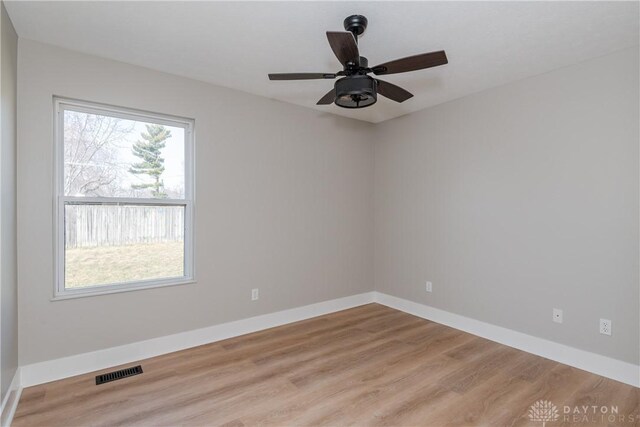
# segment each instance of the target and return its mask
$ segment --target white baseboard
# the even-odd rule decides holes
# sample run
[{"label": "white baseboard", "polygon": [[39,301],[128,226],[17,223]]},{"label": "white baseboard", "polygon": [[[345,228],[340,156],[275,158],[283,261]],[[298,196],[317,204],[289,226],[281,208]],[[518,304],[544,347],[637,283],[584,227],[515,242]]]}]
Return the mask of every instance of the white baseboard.
[{"label": "white baseboard", "polygon": [[2,405],[0,409],[0,425],[3,427],[7,427],[11,425],[22,391],[21,378],[21,369],[17,368],[8,390],[2,402]]},{"label": "white baseboard", "polygon": [[277,312],[166,336],[110,348],[32,364],[21,367],[21,386],[27,387],[136,361],[226,339],[322,315],[374,302],[374,292],[364,293]]},{"label": "white baseboard", "polygon": [[640,366],[607,357],[469,318],[379,292],[368,292],[360,294],[217,325],[125,345],[22,366],[14,379],[18,398],[22,387],[27,387],[99,370],[242,335],[374,302],[482,337],[512,347],[640,388]]},{"label": "white baseboard", "polygon": [[590,372],[628,384],[640,388],[640,366],[575,348],[480,321],[438,309],[422,304],[374,291],[374,299],[377,303],[475,335],[552,360]]}]

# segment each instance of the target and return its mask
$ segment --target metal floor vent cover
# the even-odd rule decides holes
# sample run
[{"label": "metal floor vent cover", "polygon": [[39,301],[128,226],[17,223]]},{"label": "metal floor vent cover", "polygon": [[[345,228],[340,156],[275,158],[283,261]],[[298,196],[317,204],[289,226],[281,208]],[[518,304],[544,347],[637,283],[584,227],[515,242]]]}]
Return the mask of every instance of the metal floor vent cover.
[{"label": "metal floor vent cover", "polygon": [[96,385],[98,385],[109,382],[132,376],[144,373],[143,372],[141,365],[123,369],[99,375],[95,377]]}]

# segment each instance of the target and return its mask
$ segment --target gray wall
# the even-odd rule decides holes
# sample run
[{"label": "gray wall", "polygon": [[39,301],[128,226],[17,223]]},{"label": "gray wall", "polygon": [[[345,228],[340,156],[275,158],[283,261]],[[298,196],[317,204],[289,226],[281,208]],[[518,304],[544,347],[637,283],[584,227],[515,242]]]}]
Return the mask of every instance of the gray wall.
[{"label": "gray wall", "polygon": [[[235,91],[21,39],[19,60],[18,187],[20,362],[24,364],[90,351],[362,292],[374,289],[463,315],[633,363],[639,363],[638,130],[638,53],[633,49],[490,90],[375,126],[276,102]],[[196,118],[197,142],[197,284],[52,302],[53,278],[52,229],[52,101],[53,94]],[[610,337],[598,334],[598,318],[612,318],[614,334]],[[550,321],[553,307],[564,309],[565,321],[561,326]],[[252,303],[249,297],[251,288],[261,288],[260,301]],[[434,282],[433,294],[423,292],[426,279]]]},{"label": "gray wall", "polygon": [[[279,310],[370,291],[373,283],[373,146],[369,139],[371,127],[366,123],[338,117],[122,63],[93,57],[21,39],[19,44],[18,123],[18,252],[20,337],[20,364],[27,364],[152,338]],[[52,200],[53,192],[52,95],[63,96],[194,118],[196,122],[196,258],[197,284],[51,302],[53,283]],[[250,289],[260,287],[260,301],[250,302]]]},{"label": "gray wall", "polygon": [[0,322],[1,400],[5,397],[18,365],[18,323],[17,300],[16,228],[16,128],[17,36],[3,3],[0,1],[1,16],[0,99],[0,214]]},{"label": "gray wall", "polygon": [[[375,284],[376,290],[519,331],[636,364],[640,363],[639,250],[639,164],[638,47],[467,97],[384,123],[376,128],[379,136],[375,151]],[[599,335],[600,317],[613,320],[613,336]],[[564,309],[564,324],[552,323],[552,308]],[[433,294],[423,291],[427,280],[433,281]]]}]

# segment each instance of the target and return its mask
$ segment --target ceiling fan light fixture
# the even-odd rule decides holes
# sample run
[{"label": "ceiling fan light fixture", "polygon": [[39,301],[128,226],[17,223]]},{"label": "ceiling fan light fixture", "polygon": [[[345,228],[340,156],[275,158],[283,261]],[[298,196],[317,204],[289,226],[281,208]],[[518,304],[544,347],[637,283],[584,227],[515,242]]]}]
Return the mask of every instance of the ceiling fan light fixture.
[{"label": "ceiling fan light fixture", "polygon": [[413,97],[411,93],[400,87],[388,82],[369,77],[368,74],[382,75],[402,73],[435,67],[447,64],[448,60],[444,50],[415,55],[382,63],[373,67],[369,67],[367,58],[360,55],[357,37],[363,34],[368,24],[368,20],[363,15],[351,15],[345,19],[343,24],[346,32],[334,31],[326,31],[327,39],[332,50],[336,57],[343,66],[343,70],[333,73],[273,73],[268,75],[270,80],[334,79],[340,76],[346,76],[335,83],[334,88],[317,101],[316,105],[329,105],[333,103],[340,107],[354,109],[364,108],[376,104],[378,94],[396,102],[401,103]]},{"label": "ceiling fan light fixture", "polygon": [[345,108],[364,108],[375,104],[377,100],[376,80],[366,75],[353,75],[336,81],[335,86],[335,105]]}]

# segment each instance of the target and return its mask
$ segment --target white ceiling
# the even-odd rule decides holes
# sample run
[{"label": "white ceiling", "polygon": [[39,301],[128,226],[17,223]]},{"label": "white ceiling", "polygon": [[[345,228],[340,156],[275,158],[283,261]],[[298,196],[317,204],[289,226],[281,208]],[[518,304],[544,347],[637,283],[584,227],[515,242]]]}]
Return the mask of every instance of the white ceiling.
[{"label": "white ceiling", "polygon": [[[638,45],[639,33],[639,2],[229,2],[102,2],[10,1],[5,3],[19,36],[79,51],[172,73],[323,111],[372,122],[380,122],[489,88]],[[449,65],[383,78],[414,93],[415,97],[400,105],[383,98],[371,108],[348,110],[334,106],[315,106],[316,101],[332,87],[332,80],[273,82],[267,79],[268,72],[334,72],[341,68],[328,45],[325,34],[327,30],[343,30],[342,21],[349,14],[364,14],[369,20],[368,30],[360,40],[361,55],[368,57],[370,65],[423,52],[446,49]]]}]

